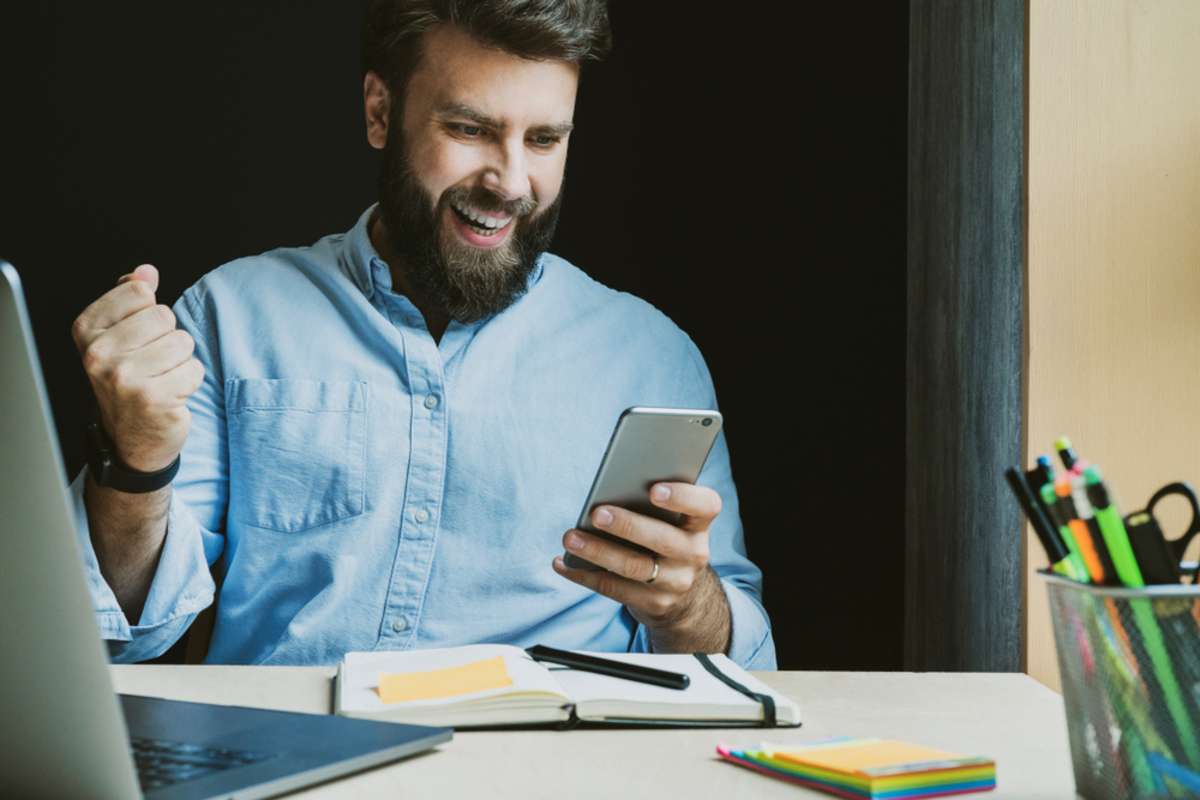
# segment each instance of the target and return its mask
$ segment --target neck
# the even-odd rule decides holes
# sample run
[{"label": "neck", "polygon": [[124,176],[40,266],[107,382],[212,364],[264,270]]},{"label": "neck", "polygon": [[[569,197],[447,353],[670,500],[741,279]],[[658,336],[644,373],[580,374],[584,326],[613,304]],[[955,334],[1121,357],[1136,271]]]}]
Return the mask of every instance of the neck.
[{"label": "neck", "polygon": [[369,237],[374,248],[388,265],[394,291],[408,297],[422,315],[435,342],[439,341],[449,323],[448,315],[427,298],[423,297],[416,291],[408,277],[401,258],[394,250],[382,217],[376,212],[369,227]]}]

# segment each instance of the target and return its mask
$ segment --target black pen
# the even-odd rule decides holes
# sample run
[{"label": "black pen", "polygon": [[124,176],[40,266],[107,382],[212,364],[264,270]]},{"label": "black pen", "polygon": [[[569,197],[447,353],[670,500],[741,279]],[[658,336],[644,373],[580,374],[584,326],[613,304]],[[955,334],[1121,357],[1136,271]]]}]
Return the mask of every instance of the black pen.
[{"label": "black pen", "polygon": [[533,660],[557,664],[580,670],[678,690],[686,689],[690,683],[690,677],[686,674],[673,672],[567,651],[560,650],[541,645],[526,648],[526,652]]}]

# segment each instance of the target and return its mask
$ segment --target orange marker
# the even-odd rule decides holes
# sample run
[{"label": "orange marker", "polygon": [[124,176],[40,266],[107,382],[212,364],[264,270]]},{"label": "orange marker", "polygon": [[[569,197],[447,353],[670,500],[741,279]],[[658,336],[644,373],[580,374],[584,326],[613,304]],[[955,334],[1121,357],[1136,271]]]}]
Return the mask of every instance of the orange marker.
[{"label": "orange marker", "polygon": [[1068,520],[1068,526],[1086,566],[1093,583],[1103,585],[1106,581],[1106,575],[1098,551],[1085,522],[1080,519],[1073,500],[1070,479],[1061,478],[1055,481],[1055,490],[1061,518]]}]

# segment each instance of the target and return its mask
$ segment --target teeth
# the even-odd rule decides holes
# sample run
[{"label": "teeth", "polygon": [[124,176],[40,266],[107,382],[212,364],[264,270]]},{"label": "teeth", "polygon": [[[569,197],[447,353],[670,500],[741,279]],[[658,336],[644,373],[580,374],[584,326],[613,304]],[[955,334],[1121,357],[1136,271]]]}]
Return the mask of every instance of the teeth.
[{"label": "teeth", "polygon": [[500,219],[487,217],[482,214],[467,207],[456,204],[452,206],[463,215],[479,225],[493,230],[504,227],[511,221],[511,217]]}]

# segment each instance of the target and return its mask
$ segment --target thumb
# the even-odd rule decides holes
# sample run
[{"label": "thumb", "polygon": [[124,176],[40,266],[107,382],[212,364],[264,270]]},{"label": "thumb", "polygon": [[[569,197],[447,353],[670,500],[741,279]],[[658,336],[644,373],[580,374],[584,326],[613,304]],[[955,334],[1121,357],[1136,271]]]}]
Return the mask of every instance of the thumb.
[{"label": "thumb", "polygon": [[150,284],[153,291],[157,291],[159,280],[159,275],[157,270],[153,265],[147,264],[140,265],[132,272],[122,276],[118,281],[118,285],[130,280],[136,279],[144,281]]}]

